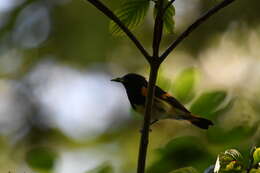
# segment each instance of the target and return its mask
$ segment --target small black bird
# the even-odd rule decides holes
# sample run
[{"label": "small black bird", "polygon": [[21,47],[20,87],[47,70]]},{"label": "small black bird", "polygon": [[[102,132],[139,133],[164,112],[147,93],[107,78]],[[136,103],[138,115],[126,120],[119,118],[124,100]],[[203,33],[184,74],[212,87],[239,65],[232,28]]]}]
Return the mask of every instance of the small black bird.
[{"label": "small black bird", "polygon": [[[155,95],[154,102],[152,110],[152,123],[153,123],[161,119],[169,119],[186,120],[190,122],[194,125],[200,128],[204,129],[208,129],[210,125],[214,125],[211,121],[194,115],[189,111],[177,100],[172,96],[157,86],[155,88]],[[120,78],[116,78],[111,80],[112,81],[119,82],[123,84],[126,90],[128,98],[133,109],[140,113],[144,116],[145,102],[147,93],[147,89],[148,83],[144,77],[138,74],[130,73]]]}]

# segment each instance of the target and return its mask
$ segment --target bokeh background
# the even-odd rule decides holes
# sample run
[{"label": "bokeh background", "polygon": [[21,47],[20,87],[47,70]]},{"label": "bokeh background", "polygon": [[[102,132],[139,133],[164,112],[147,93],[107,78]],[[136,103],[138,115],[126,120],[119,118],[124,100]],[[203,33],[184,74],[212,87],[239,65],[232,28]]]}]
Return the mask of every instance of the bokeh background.
[{"label": "bokeh background", "polygon": [[[123,86],[110,82],[111,78],[134,72],[147,76],[149,71],[146,61],[127,37],[113,37],[108,30],[109,20],[84,0],[0,0],[0,173],[43,173],[131,173],[135,173],[142,119],[131,110]],[[215,163],[218,153],[230,148],[238,149],[246,158],[249,154],[250,147],[260,143],[259,121],[260,117],[260,25],[259,0],[238,0],[214,16],[201,26],[176,49],[166,60],[162,66],[157,84],[177,97],[194,112],[214,121],[215,125],[207,131],[198,129],[187,122],[171,120],[164,120],[152,126],[148,156],[148,173],[167,173],[177,168],[191,166],[201,172],[211,165]],[[175,33],[164,37],[162,51],[194,20],[218,1],[212,0],[176,0]],[[134,32],[148,50],[151,51],[153,19],[151,10],[143,25]],[[112,9],[119,7],[122,1],[118,0],[104,1]]]}]

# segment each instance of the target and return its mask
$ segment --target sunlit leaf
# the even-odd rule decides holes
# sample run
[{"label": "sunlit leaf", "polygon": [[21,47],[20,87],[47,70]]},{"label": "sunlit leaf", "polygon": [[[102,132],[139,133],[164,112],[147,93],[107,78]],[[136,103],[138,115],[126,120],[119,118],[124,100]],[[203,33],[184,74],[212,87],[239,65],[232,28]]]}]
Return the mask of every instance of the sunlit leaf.
[{"label": "sunlit leaf", "polygon": [[224,173],[238,172],[242,172],[243,167],[245,167],[243,164],[243,158],[239,151],[235,149],[229,149],[219,154],[216,162],[214,172],[219,173],[226,172]]},{"label": "sunlit leaf", "polygon": [[191,167],[184,167],[186,168],[182,168],[169,172],[172,173],[197,173],[199,172],[195,169]]},{"label": "sunlit leaf", "polygon": [[192,105],[190,109],[190,110],[192,113],[206,117],[207,117],[213,113],[213,112],[217,110],[217,109],[220,105],[225,99],[227,95],[225,91],[214,91],[212,92],[208,92],[204,93],[197,99],[195,101]]},{"label": "sunlit leaf", "polygon": [[238,150],[234,149],[229,149],[225,151],[224,154],[229,156],[233,159],[231,160],[239,160],[243,157],[242,156]]},{"label": "sunlit leaf", "polygon": [[250,170],[250,173],[260,173],[260,169],[254,169],[254,168]]},{"label": "sunlit leaf", "polygon": [[[164,27],[164,31],[167,33],[172,33],[174,32],[175,22],[173,17],[175,16],[175,8],[172,4],[171,6],[167,8],[163,17]],[[156,18],[158,11],[156,4],[154,7],[154,18]]]},{"label": "sunlit leaf", "polygon": [[258,148],[256,148],[253,153],[254,164],[259,164],[260,162],[260,147]]},{"label": "sunlit leaf", "polygon": [[242,168],[243,168],[241,164],[238,164],[240,163],[236,161],[232,161],[227,165],[226,166],[224,170],[226,171],[224,172],[229,171],[226,173],[231,172],[229,173],[233,172],[237,172],[241,173],[242,172]]},{"label": "sunlit leaf", "polygon": [[198,75],[198,71],[194,68],[190,68],[183,70],[177,77],[173,85],[173,93],[175,97],[183,103],[186,103],[190,101],[194,96],[195,95],[194,90],[195,87],[194,87],[199,74]]},{"label": "sunlit leaf", "polygon": [[52,170],[55,164],[55,162],[57,158],[57,154],[52,150],[48,148],[40,147],[36,148],[34,148],[27,152],[26,155],[26,161],[28,165],[32,168],[37,169],[44,170],[49,171],[47,170]]},{"label": "sunlit leaf", "polygon": [[[147,0],[136,0],[134,1],[127,1],[124,3],[122,5],[119,9],[115,11],[115,14],[125,25],[127,27],[131,30],[132,30],[139,26],[143,21],[146,15],[149,8],[149,1]],[[112,21],[111,21],[109,26],[110,32],[114,35],[123,35],[123,32],[117,24]]]},{"label": "sunlit leaf", "polygon": [[219,172],[221,168],[220,162],[220,158],[218,155],[214,168],[213,172],[214,170],[214,173],[218,173]]}]

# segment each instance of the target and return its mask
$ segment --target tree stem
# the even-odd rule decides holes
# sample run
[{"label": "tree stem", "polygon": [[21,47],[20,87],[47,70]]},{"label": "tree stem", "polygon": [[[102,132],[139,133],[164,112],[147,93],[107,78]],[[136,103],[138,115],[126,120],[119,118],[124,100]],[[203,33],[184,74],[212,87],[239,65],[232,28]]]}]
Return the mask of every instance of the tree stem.
[{"label": "tree stem", "polygon": [[154,26],[153,41],[153,55],[152,59],[158,59],[159,55],[159,51],[160,45],[161,40],[163,31],[163,14],[164,0],[158,0],[157,2],[156,0],[156,5],[158,8],[157,16],[156,17]]},{"label": "tree stem", "polygon": [[148,87],[148,94],[146,98],[146,105],[144,121],[143,126],[141,132],[141,138],[139,148],[138,164],[137,169],[137,173],[143,173],[145,172],[146,158],[147,151],[149,140],[149,130],[151,118],[152,108],[153,102],[154,90],[156,82],[159,66],[160,65],[151,65],[150,67],[150,71]]},{"label": "tree stem", "polygon": [[160,44],[162,36],[163,28],[163,1],[165,0],[158,0],[156,5],[158,6],[158,12],[156,17],[154,26],[153,43],[153,53],[152,60],[150,64],[150,72],[148,86],[148,94],[146,98],[145,112],[143,126],[141,132],[141,138],[139,147],[138,164],[137,169],[137,173],[145,173],[146,158],[149,140],[149,131],[151,119],[153,101],[155,84],[157,79],[158,71],[160,65],[161,64],[157,63],[159,59],[159,52]]}]

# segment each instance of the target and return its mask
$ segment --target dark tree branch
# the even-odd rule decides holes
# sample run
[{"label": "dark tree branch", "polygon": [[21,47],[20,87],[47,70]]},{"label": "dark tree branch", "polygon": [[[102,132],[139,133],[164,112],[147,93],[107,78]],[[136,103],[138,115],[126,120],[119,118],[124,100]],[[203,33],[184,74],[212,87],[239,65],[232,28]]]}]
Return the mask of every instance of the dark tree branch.
[{"label": "dark tree branch", "polygon": [[163,0],[158,0],[156,5],[158,5],[158,12],[155,21],[154,27],[153,48],[153,52],[152,61],[150,64],[150,73],[148,85],[148,94],[146,98],[145,113],[141,136],[141,138],[139,148],[138,162],[137,169],[137,173],[145,173],[146,158],[149,140],[149,131],[151,119],[153,101],[154,93],[155,86],[157,77],[158,71],[160,64],[158,63],[157,62],[159,58],[159,52],[160,44],[162,36],[163,28],[163,13],[162,15],[163,9]]},{"label": "dark tree branch", "polygon": [[137,169],[137,173],[145,173],[146,158],[148,145],[149,141],[149,132],[150,122],[152,110],[153,101],[154,91],[155,86],[158,72],[159,66],[160,65],[151,64],[148,87],[148,94],[146,98],[145,113],[144,121],[143,126],[141,132],[141,138],[139,147],[138,164]]},{"label": "dark tree branch", "polygon": [[143,55],[150,64],[151,62],[151,56],[149,54],[142,45],[139,41],[134,35],[123,23],[116,15],[101,2],[98,0],[86,0],[89,2],[93,5],[109,18],[115,22],[125,33],[133,42]]},{"label": "dark tree branch", "polygon": [[163,0],[158,0],[156,4],[156,5],[158,8],[157,16],[156,17],[154,26],[153,41],[153,58],[158,58],[159,56],[159,50],[162,36],[163,30],[163,8],[164,4]]},{"label": "dark tree branch", "polygon": [[236,0],[224,0],[217,5],[212,8],[207,12],[199,18],[184,31],[169,47],[169,48],[161,55],[160,60],[162,63],[166,57],[184,40],[187,36],[199,26],[206,20],[214,14],[218,12],[221,9],[227,6]]}]

